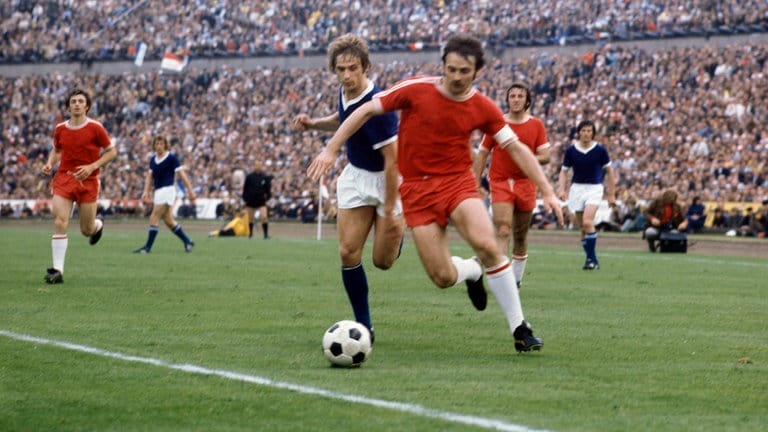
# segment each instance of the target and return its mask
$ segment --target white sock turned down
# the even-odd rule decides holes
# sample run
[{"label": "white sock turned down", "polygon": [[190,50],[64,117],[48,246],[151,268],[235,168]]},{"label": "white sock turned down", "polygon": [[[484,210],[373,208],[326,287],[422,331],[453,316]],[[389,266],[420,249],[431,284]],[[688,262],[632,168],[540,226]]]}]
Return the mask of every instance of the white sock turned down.
[{"label": "white sock turned down", "polygon": [[456,256],[452,256],[451,259],[457,271],[457,279],[454,285],[456,285],[467,280],[475,281],[482,277],[482,268],[476,259],[466,259]]}]

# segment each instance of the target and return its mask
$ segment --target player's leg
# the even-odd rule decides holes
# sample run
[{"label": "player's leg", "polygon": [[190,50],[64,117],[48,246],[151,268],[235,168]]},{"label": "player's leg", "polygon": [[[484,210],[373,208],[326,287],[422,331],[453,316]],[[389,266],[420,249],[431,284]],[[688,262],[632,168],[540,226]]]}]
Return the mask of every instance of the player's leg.
[{"label": "player's leg", "polygon": [[489,287],[505,314],[509,327],[515,338],[515,348],[519,351],[539,350],[543,345],[542,341],[534,336],[529,325],[525,322],[516,282],[509,259],[499,251],[493,233],[493,227],[481,200],[472,198],[463,201],[451,214],[451,220],[459,233],[473,248],[484,265]]},{"label": "player's leg", "polygon": [[249,233],[248,237],[251,238],[253,237],[253,231],[254,219],[256,207],[254,207],[248,204],[246,204],[245,211],[246,209],[247,221],[248,221]]},{"label": "player's leg", "polygon": [[183,243],[186,252],[191,252],[194,245],[194,242],[187,236],[182,227],[173,216],[173,213],[171,205],[165,204],[161,206],[162,208],[158,216],[162,219],[165,224]]},{"label": "player's leg", "polygon": [[599,263],[596,254],[596,250],[597,234],[594,222],[598,208],[598,206],[591,203],[586,203],[581,218],[581,230],[583,237],[582,244],[586,254],[587,259],[583,268],[586,270],[594,270],[599,269]]},{"label": "player's leg", "polygon": [[445,229],[435,222],[413,227],[412,232],[414,243],[423,266],[431,280],[440,288],[448,288],[464,281],[468,278],[477,279],[482,278],[482,270],[479,264],[473,260],[463,260],[458,257],[451,257]]},{"label": "player's leg", "polygon": [[[483,271],[483,260],[498,259],[498,255],[502,255],[499,251],[491,222],[482,199],[470,196],[462,201],[450,214],[451,221],[463,238],[468,241],[475,251],[476,257],[467,260],[454,256],[452,260],[458,272],[457,283],[464,281],[467,287],[467,293],[474,307],[478,310],[485,310],[487,303],[487,293],[482,279]],[[482,243],[479,247],[478,239],[482,239]]]},{"label": "player's leg", "polygon": [[103,224],[100,220],[96,219],[98,205],[95,201],[91,203],[78,203],[78,209],[80,226],[80,230],[83,235],[87,237],[94,235],[97,231],[101,229]]},{"label": "player's leg", "polygon": [[513,243],[511,256],[513,273],[515,277],[518,289],[520,289],[528,259],[527,248],[527,236],[530,228],[533,211],[536,207],[536,198],[537,190],[535,184],[529,180],[522,180],[514,183],[513,189],[514,195],[512,213],[512,241]]},{"label": "player's leg", "polygon": [[268,208],[265,204],[259,207],[259,212],[262,229],[264,239],[270,239],[268,231],[268,222],[269,224],[268,215]]},{"label": "player's leg", "polygon": [[527,263],[528,258],[527,249],[527,237],[529,230],[532,217],[532,211],[521,211],[516,208],[513,213],[513,231],[512,262],[512,266],[518,288],[521,287],[522,281]]},{"label": "player's leg", "polygon": [[494,202],[492,205],[493,221],[495,229],[495,234],[499,251],[504,254],[508,253],[513,231],[512,225],[513,223],[513,205],[508,202]]},{"label": "player's leg", "polygon": [[150,253],[159,232],[159,224],[163,216],[170,206],[167,204],[160,202],[157,198],[157,190],[156,192],[152,210],[149,219],[149,226],[146,243],[138,249],[133,252],[136,253]]},{"label": "player's leg", "polygon": [[372,256],[374,265],[378,268],[385,270],[390,269],[399,256],[403,241],[404,223],[402,216],[398,215],[386,217],[375,212],[373,255]]},{"label": "player's leg", "polygon": [[355,320],[363,324],[370,330],[372,326],[368,297],[369,288],[365,271],[362,262],[362,256],[364,245],[370,231],[375,213],[375,208],[370,206],[362,206],[353,208],[339,209],[337,221],[339,240],[339,253],[341,261],[341,272],[343,284],[355,316]]},{"label": "player's leg", "polygon": [[71,197],[73,201],[78,203],[80,230],[83,235],[89,237],[89,241],[90,245],[94,245],[99,242],[103,231],[103,219],[96,219],[98,206],[97,200],[100,188],[100,181],[96,178],[88,178],[79,183],[75,188],[74,195]]},{"label": "player's leg", "polygon": [[63,277],[64,267],[68,243],[67,231],[73,206],[73,201],[58,195],[54,195],[52,201],[52,210],[54,218],[54,233],[51,240],[52,260],[53,266],[47,270],[44,280],[48,283],[54,284],[63,282]]}]

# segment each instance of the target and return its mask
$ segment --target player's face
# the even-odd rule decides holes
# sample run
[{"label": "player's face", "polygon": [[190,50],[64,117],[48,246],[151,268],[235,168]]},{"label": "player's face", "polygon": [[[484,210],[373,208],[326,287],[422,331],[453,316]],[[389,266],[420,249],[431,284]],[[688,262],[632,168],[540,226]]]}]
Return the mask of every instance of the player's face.
[{"label": "player's face", "polygon": [[334,70],[336,74],[338,82],[343,86],[344,90],[345,96],[349,98],[353,98],[357,96],[365,89],[366,83],[366,71],[363,69],[360,58],[354,56],[341,54],[337,58]]},{"label": "player's face", "polygon": [[589,127],[583,127],[579,129],[578,134],[579,140],[583,143],[589,143],[593,140],[594,136],[593,130],[591,126],[587,126]]},{"label": "player's face", "polygon": [[465,58],[458,54],[451,52],[446,55],[443,67],[443,74],[444,76],[442,84],[445,89],[453,96],[461,96],[465,94],[469,91],[476,76],[475,61],[473,56]]},{"label": "player's face", "polygon": [[510,89],[508,95],[507,100],[510,112],[513,113],[521,113],[525,111],[526,95],[526,91],[521,88],[514,87]]},{"label": "player's face", "polygon": [[74,116],[82,116],[86,115],[88,109],[87,102],[85,95],[78,94],[71,97],[69,101],[69,106],[70,114]]},{"label": "player's face", "polygon": [[156,154],[163,156],[167,150],[167,145],[165,141],[163,140],[155,140],[153,143],[153,150],[154,150]]}]

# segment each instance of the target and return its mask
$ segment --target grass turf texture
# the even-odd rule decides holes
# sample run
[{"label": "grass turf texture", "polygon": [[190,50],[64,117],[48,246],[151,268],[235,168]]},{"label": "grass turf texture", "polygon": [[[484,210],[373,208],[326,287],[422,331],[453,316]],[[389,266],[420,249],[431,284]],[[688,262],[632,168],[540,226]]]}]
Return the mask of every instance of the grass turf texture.
[{"label": "grass turf texture", "polygon": [[[475,312],[462,286],[441,291],[429,282],[409,241],[394,269],[384,272],[372,267],[369,249],[365,255],[377,341],[370,359],[357,370],[330,368],[319,347],[323,332],[332,322],[352,317],[340,280],[336,241],[311,238],[209,239],[194,230],[195,250],[187,255],[178,239],[163,229],[151,255],[131,254],[147,236],[141,228],[119,231],[108,227],[100,244],[92,247],[71,228],[64,285],[46,285],[41,279],[50,262],[50,223],[0,229],[0,330],[93,347],[112,352],[251,375],[344,394],[408,404],[538,429],[565,431],[720,431],[765,430],[768,426],[768,352],[765,285],[766,259],[603,251],[600,272],[582,272],[583,253],[578,249],[532,245],[522,295],[526,317],[546,343],[543,352],[517,355],[502,312],[491,295],[488,311]],[[0,431],[54,430],[61,431],[109,430],[302,431],[362,430],[370,431],[483,430],[461,423],[218,377],[194,374],[0,336]],[[468,256],[472,253],[463,243],[455,243],[453,253]]]}]

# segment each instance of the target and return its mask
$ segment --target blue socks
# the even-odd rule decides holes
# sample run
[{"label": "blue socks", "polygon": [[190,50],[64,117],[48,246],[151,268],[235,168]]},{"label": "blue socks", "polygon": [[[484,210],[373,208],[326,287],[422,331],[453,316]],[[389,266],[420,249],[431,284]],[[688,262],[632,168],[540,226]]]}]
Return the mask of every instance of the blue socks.
[{"label": "blue socks", "polygon": [[368,299],[368,293],[369,289],[365,272],[361,263],[354,266],[348,267],[341,266],[342,280],[355,316],[355,320],[366,326],[369,330],[372,328]]},{"label": "blue socks", "polygon": [[151,250],[151,249],[159,231],[159,227],[155,225],[150,225],[148,233],[148,236],[147,241],[144,247],[147,251]]},{"label": "blue socks", "polygon": [[597,232],[593,232],[591,233],[586,233],[585,237],[582,241],[582,245],[588,259],[596,263],[598,262],[596,255],[596,250]]},{"label": "blue socks", "polygon": [[177,224],[172,230],[172,232],[184,242],[184,244],[189,244],[191,241],[187,236],[183,230],[180,224]]}]

